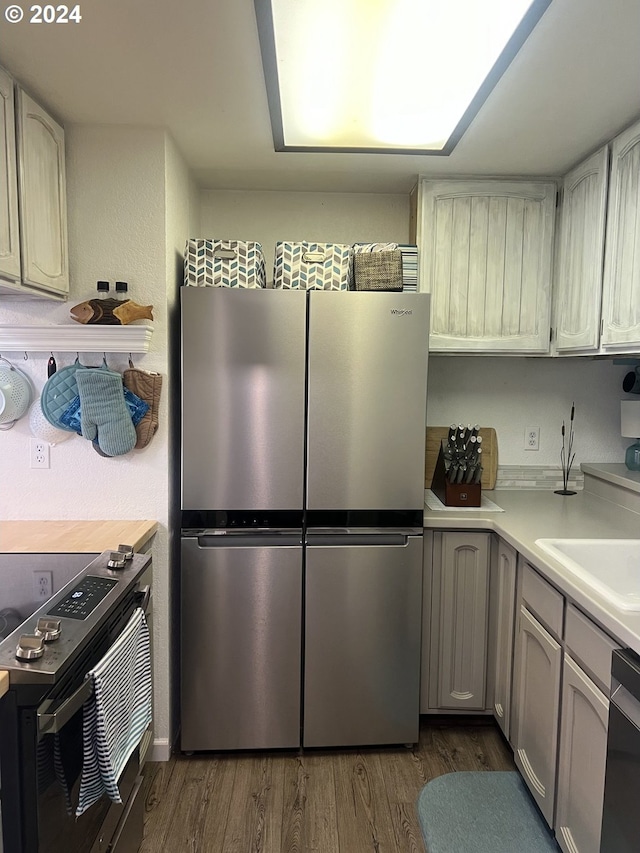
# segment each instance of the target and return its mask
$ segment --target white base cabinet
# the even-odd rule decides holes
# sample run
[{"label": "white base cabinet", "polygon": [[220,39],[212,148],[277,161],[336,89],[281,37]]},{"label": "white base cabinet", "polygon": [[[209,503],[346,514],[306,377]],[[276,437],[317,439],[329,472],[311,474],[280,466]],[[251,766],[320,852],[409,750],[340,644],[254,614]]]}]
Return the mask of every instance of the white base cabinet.
[{"label": "white base cabinet", "polygon": [[497,542],[495,561],[492,567],[492,583],[494,599],[493,603],[495,628],[493,640],[495,645],[493,651],[494,671],[493,714],[506,738],[510,740],[512,674],[515,612],[515,594],[517,563],[517,552],[507,543],[501,539]]},{"label": "white base cabinet", "polygon": [[490,533],[448,532],[434,535],[434,555],[431,591],[430,628],[429,709],[469,711],[484,711],[486,706],[487,651]]},{"label": "white base cabinet", "polygon": [[514,760],[549,826],[553,826],[554,813],[561,669],[562,671],[562,647],[545,629],[526,608],[522,605],[519,620],[518,648],[519,678],[516,686],[518,711],[514,746]]},{"label": "white base cabinet", "polygon": [[605,774],[609,701],[571,657],[565,653],[563,669],[562,710],[558,774],[558,792],[555,831],[558,842],[564,853],[599,853]]},{"label": "white base cabinet", "polygon": [[423,625],[421,714],[492,713],[513,748],[515,764],[564,853],[599,853],[606,759],[611,658],[617,643],[566,597],[508,543],[483,531],[425,531],[423,602]]}]

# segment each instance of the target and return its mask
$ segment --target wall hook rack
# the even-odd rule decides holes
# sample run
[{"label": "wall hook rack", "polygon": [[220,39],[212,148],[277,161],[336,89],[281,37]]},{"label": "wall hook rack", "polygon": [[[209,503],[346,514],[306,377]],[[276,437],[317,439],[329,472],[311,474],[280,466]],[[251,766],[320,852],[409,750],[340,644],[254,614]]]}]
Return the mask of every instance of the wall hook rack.
[{"label": "wall hook rack", "polygon": [[48,352],[104,352],[145,353],[149,351],[153,328],[150,324],[129,324],[124,326],[42,325],[0,325],[0,351],[13,352]]}]

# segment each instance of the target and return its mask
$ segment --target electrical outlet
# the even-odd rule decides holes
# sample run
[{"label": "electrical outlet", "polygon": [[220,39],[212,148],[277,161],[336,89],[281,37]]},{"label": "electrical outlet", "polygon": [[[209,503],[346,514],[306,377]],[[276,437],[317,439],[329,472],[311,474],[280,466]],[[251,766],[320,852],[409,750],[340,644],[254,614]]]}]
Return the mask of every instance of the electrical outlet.
[{"label": "electrical outlet", "polygon": [[33,573],[33,588],[34,594],[37,600],[47,600],[53,595],[52,580],[52,572],[46,570],[42,571],[36,570]]},{"label": "electrical outlet", "polygon": [[524,448],[526,450],[535,451],[539,451],[539,442],[540,428],[536,426],[537,427],[528,427],[525,429]]},{"label": "electrical outlet", "polygon": [[30,468],[50,468],[50,444],[37,438],[30,438]]}]

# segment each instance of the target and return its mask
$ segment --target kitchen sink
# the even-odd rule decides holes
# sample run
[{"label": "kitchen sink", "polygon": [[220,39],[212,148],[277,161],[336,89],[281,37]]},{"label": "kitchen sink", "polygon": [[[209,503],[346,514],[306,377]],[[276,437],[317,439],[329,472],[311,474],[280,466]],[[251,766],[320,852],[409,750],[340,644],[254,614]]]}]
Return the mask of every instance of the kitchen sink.
[{"label": "kitchen sink", "polygon": [[619,609],[630,611],[640,611],[640,539],[538,539],[534,543],[599,593]]}]

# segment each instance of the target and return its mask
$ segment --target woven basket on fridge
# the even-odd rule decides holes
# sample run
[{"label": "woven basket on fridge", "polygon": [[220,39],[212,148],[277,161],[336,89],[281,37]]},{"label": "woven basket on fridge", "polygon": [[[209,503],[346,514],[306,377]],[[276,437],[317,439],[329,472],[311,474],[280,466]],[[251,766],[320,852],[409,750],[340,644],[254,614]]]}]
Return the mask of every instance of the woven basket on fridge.
[{"label": "woven basket on fridge", "polygon": [[362,291],[402,291],[403,287],[402,264],[402,254],[400,248],[388,251],[358,252],[354,253],[354,271],[355,289]]}]

